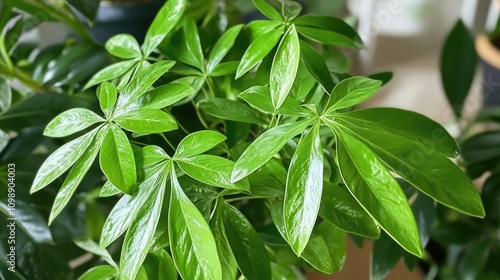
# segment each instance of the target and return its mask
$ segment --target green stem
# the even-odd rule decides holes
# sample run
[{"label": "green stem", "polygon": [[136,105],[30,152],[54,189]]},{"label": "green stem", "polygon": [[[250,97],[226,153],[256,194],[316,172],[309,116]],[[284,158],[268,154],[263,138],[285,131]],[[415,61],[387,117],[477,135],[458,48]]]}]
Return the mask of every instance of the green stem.
[{"label": "green stem", "polygon": [[209,129],[209,127],[203,118],[198,108],[194,102],[194,100],[191,100],[191,104],[192,103],[194,107],[198,118],[205,129]]},{"label": "green stem", "polygon": [[245,196],[243,197],[239,197],[228,199],[226,199],[226,202],[230,203],[244,200],[260,199],[264,199],[267,197],[259,196]]},{"label": "green stem", "polygon": [[56,90],[54,89],[42,86],[38,82],[34,81],[31,77],[22,71],[14,67],[10,70],[10,69],[4,68],[9,66],[5,65],[3,68],[4,65],[0,64],[0,74],[2,74],[6,75],[11,78],[14,78],[18,80],[25,85],[37,92],[52,92]]},{"label": "green stem", "polygon": [[160,133],[161,136],[166,142],[174,151],[176,150],[175,146],[171,143],[163,133]]}]

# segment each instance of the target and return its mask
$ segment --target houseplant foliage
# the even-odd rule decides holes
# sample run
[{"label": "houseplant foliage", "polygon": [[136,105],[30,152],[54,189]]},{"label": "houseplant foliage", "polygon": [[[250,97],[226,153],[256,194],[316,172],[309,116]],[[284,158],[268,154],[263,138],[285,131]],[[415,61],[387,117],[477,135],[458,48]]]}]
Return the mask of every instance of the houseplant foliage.
[{"label": "houseplant foliage", "polygon": [[[89,208],[87,227],[95,229],[73,239],[74,244],[96,256],[86,271],[72,271],[83,279],[177,279],[179,275],[184,279],[302,279],[304,270],[314,270],[329,274],[341,270],[346,256],[345,233],[360,237],[390,240],[415,257],[423,257],[422,236],[428,232],[419,215],[419,229],[413,211],[419,214],[415,198],[429,198],[471,216],[482,217],[484,212],[479,195],[469,178],[449,159],[458,155],[457,143],[440,125],[421,115],[400,109],[380,108],[353,110],[354,106],[373,96],[387,79],[357,77],[331,72],[323,58],[323,46],[357,48],[363,45],[355,31],[341,19],[301,14],[301,5],[291,1],[280,1],[281,10],[262,0],[254,0],[255,7],[268,19],[242,24],[226,24],[225,12],[208,0],[207,14],[197,21],[192,18],[187,0],[169,0],[158,13],[141,45],[130,35],[120,34],[110,38],[104,46],[115,62],[98,71],[89,80],[71,82],[70,88],[82,91],[81,96],[95,96],[99,105],[75,105],[54,117],[43,129],[44,136],[57,140],[35,174],[30,191],[35,195],[52,190],[54,202],[50,210],[43,213],[52,227],[56,225],[76,196],[83,195]],[[106,181],[83,183],[89,174],[100,171],[105,175]],[[96,229],[92,217],[104,212],[108,218]],[[113,202],[107,211],[95,206],[104,200]],[[394,174],[411,185],[403,191]],[[12,116],[21,104],[6,110],[4,116]],[[384,273],[375,270],[373,278],[382,278]],[[16,129],[3,125],[5,131]]]}]

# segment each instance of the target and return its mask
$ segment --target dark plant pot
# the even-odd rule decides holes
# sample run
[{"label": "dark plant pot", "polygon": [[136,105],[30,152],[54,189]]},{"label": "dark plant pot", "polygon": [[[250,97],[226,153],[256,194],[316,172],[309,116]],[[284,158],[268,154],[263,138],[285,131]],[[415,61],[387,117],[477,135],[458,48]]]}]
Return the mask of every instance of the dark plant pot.
[{"label": "dark plant pot", "polygon": [[130,1],[122,3],[113,3],[106,1],[102,1],[98,10],[94,25],[88,29],[90,34],[93,36],[96,41],[103,44],[111,37],[117,34],[124,33],[130,34],[136,38],[141,44],[149,26],[157,13],[166,1],[156,0],[158,1]]},{"label": "dark plant pot", "polygon": [[482,34],[477,37],[475,42],[476,50],[482,62],[483,74],[482,82],[483,90],[483,107],[493,107],[500,106],[500,38],[495,38],[491,40],[484,34]]}]

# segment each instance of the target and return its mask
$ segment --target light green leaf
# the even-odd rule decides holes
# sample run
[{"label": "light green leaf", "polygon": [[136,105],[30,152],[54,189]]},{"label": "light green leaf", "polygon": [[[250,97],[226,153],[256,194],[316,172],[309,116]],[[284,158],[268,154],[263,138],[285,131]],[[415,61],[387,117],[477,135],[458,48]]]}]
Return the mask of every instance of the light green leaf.
[{"label": "light green leaf", "polygon": [[258,280],[271,278],[271,271],[270,260],[261,238],[250,223],[242,213],[234,207],[221,200],[219,202],[219,206],[223,212],[224,227],[228,242],[233,253],[239,268],[246,279],[250,280],[254,279]]},{"label": "light green leaf", "polygon": [[181,83],[170,83],[158,87],[145,93],[135,101],[128,106],[127,105],[127,110],[146,109],[162,109],[166,107],[170,106],[183,99],[195,93],[192,87],[188,85]]},{"label": "light green leaf", "polygon": [[225,120],[229,120],[239,122],[261,124],[269,124],[265,117],[261,115],[258,111],[254,110],[243,103],[227,99],[221,98],[211,98],[202,101],[198,103],[199,108],[208,114]]},{"label": "light green leaf", "polygon": [[101,147],[106,132],[106,128],[100,130],[90,146],[76,162],[65,179],[55,199],[49,218],[49,226],[52,222],[59,214],[64,208],[71,198],[79,185],[88,171],[92,165]]},{"label": "light green leaf", "polygon": [[139,109],[134,111],[128,112],[114,118],[114,121],[121,126],[130,131],[138,133],[159,133],[174,130],[178,128],[177,123],[173,117],[167,113],[161,110],[153,109]]},{"label": "light green leaf", "polygon": [[0,113],[6,111],[10,108],[12,101],[12,93],[10,85],[10,81],[5,77],[1,75],[0,76]]},{"label": "light green leaf", "polygon": [[49,156],[42,165],[38,171],[29,193],[33,193],[43,188],[52,182],[70,168],[84,153],[91,144],[100,128],[96,128],[90,132],[63,145]]},{"label": "light green leaf", "polygon": [[256,6],[259,11],[267,17],[274,20],[281,21],[283,20],[281,16],[276,9],[269,4],[266,0],[253,0],[254,5]]},{"label": "light green leaf", "polygon": [[103,265],[99,266],[96,266],[91,268],[78,278],[78,280],[107,280],[114,276],[116,272],[115,268],[109,265]]},{"label": "light green leaf", "polygon": [[330,97],[325,114],[327,114],[336,110],[347,108],[358,104],[368,99],[376,93],[382,84],[382,82],[377,80],[373,80],[365,77],[353,77],[340,81],[334,88],[330,96]]},{"label": "light green leaf", "polygon": [[97,89],[97,95],[101,109],[109,119],[109,116],[111,116],[112,111],[116,103],[117,99],[117,90],[114,84],[112,84],[108,82],[103,82]]},{"label": "light green leaf", "polygon": [[196,67],[201,70],[205,69],[204,62],[204,58],[200,40],[198,30],[196,23],[193,19],[186,19],[184,25],[184,37],[188,53],[190,54],[189,58],[190,62],[189,64]]},{"label": "light green leaf", "polygon": [[252,173],[268,161],[291,139],[305,130],[311,122],[310,119],[298,122],[290,123],[278,126],[268,130],[258,137],[245,151],[235,164],[231,178],[232,183],[238,181]]},{"label": "light green leaf", "polygon": [[[253,41],[245,52],[242,58],[236,74],[236,80],[242,76],[254,67],[268,55],[278,42],[282,35],[284,30],[284,26],[280,26],[259,36]],[[265,0],[258,0],[263,1]]]},{"label": "light green leaf", "polygon": [[222,60],[234,45],[235,41],[241,30],[244,25],[236,25],[228,29],[219,39],[214,46],[210,54],[208,61],[207,68],[207,73],[211,73],[215,68]]},{"label": "light green leaf", "polygon": [[99,194],[99,197],[108,197],[121,193],[121,191],[117,188],[108,180],[103,186]]},{"label": "light green leaf", "polygon": [[243,180],[238,182],[232,183],[231,180],[231,173],[234,167],[234,163],[227,159],[221,157],[210,155],[198,155],[188,158],[178,158],[176,161],[181,169],[189,176],[199,181],[209,185],[232,189],[249,190],[249,184],[247,180]]},{"label": "light green leaf", "polygon": [[376,223],[348,191],[344,186],[340,186],[326,181],[324,181],[324,185],[319,213],[322,218],[345,231],[370,238],[377,239],[380,235],[380,230]]},{"label": "light green leaf", "polygon": [[323,183],[323,154],[319,130],[320,126],[319,121],[300,141],[292,158],[288,172],[284,203],[284,218],[287,240],[296,254],[300,256],[308,242],[316,221],[320,205]]},{"label": "light green leaf", "polygon": [[209,76],[214,77],[218,77],[222,76],[231,75],[235,73],[236,72],[240,62],[236,61],[231,61],[227,62],[224,62],[217,65],[214,69],[209,75]]},{"label": "light green leaf", "polygon": [[180,274],[183,279],[192,279],[207,280],[222,279],[222,274],[220,261],[218,256],[216,244],[214,238],[206,221],[202,215],[189,199],[185,195],[175,176],[174,169],[171,173],[171,193],[168,224],[169,222],[169,237],[173,259]]},{"label": "light green leaf", "polygon": [[101,247],[91,239],[87,238],[80,238],[78,239],[74,239],[73,242],[79,247],[91,253],[101,257],[109,264],[116,268],[118,268],[117,264],[116,264],[107,250]]},{"label": "light green leaf", "polygon": [[153,22],[150,26],[145,37],[144,43],[141,48],[145,57],[149,56],[153,50],[157,47],[170,32],[175,26],[179,20],[182,16],[184,12],[187,2],[186,0],[168,0],[164,5],[158,13],[155,18]]},{"label": "light green leaf", "polygon": [[141,58],[142,56],[141,50],[137,41],[132,35],[128,34],[118,34],[108,39],[105,45],[106,50],[111,54],[117,57],[125,59]]},{"label": "light green leaf", "polygon": [[104,119],[93,112],[87,109],[79,108],[74,108],[76,109],[71,109],[60,114],[51,121],[47,126],[44,131],[44,135],[50,137],[64,137],[80,131],[85,129],[96,123],[105,121]]},{"label": "light green leaf", "polygon": [[305,280],[306,278],[302,274],[296,267],[292,266],[288,266],[284,264],[280,264],[276,263],[272,262],[274,263],[271,263],[272,267],[272,280]]},{"label": "light green leaf", "polygon": [[105,137],[100,151],[99,160],[101,169],[111,183],[125,193],[131,194],[135,188],[136,182],[136,167],[133,152],[129,140],[123,131],[115,125],[111,125]]},{"label": "light green leaf", "polygon": [[338,147],[337,160],[342,178],[349,190],[363,207],[394,240],[409,252],[419,257],[422,257],[422,249],[420,244],[420,240],[415,220],[405,195],[396,181],[384,165],[370,149],[357,139],[345,133],[335,130],[338,142]]},{"label": "light green leaf", "polygon": [[10,138],[9,134],[5,133],[4,131],[0,129],[0,153],[2,153],[8,144],[10,140]]},{"label": "light green leaf", "polygon": [[126,234],[122,249],[120,261],[120,274],[121,278],[131,280],[135,278],[149,250],[153,243],[153,239],[160,216],[166,187],[167,173],[171,164],[167,164],[160,179],[158,184],[149,187],[154,188],[154,196],[147,199],[140,209]]},{"label": "light green leaf", "polygon": [[[259,86],[255,86],[246,90],[238,95],[238,97],[246,101],[250,105],[260,111],[269,114],[273,114],[274,110],[271,99],[271,96],[269,87]],[[309,112],[300,106],[300,105],[297,101],[290,97],[287,97],[282,105],[278,110],[278,114],[290,116],[308,116]]]},{"label": "light green leaf", "polygon": [[155,280],[178,280],[177,271],[172,259],[170,255],[166,251],[162,249],[157,251],[153,253],[149,253],[146,258],[143,265],[147,273],[148,279]]},{"label": "light green leaf", "polygon": [[189,157],[198,155],[203,153],[213,148],[222,142],[226,140],[226,136],[216,131],[208,130],[198,131],[190,134],[183,139],[179,144],[176,150],[174,157]]},{"label": "light green leaf", "polygon": [[280,108],[288,95],[294,83],[297,74],[300,61],[300,42],[294,25],[291,25],[282,39],[275,56],[273,62],[271,69],[270,79],[271,97],[273,106],[276,110]]},{"label": "light green leaf", "polygon": [[88,81],[83,90],[85,90],[95,85],[102,83],[102,82],[111,80],[124,75],[130,70],[137,64],[138,60],[129,60],[125,61],[122,61],[108,66],[102,69],[98,72],[92,76],[92,78]]}]

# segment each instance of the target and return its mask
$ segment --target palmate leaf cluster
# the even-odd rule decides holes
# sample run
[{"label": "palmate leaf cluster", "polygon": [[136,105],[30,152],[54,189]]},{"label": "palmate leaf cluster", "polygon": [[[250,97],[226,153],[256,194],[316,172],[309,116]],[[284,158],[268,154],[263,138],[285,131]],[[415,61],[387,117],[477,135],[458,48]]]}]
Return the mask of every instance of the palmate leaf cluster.
[{"label": "palmate leaf cluster", "polygon": [[[212,31],[210,25],[199,24],[186,12],[187,0],[169,0],[158,13],[141,45],[129,34],[113,36],[104,46],[119,61],[98,71],[83,88],[95,89],[100,109],[92,110],[76,106],[58,115],[45,127],[44,136],[71,139],[53,151],[39,168],[31,188],[32,193],[40,191],[62,176],[63,180],[50,212],[49,223],[55,222],[96,161],[106,180],[96,196],[118,198],[98,234],[98,244],[89,238],[75,240],[76,245],[102,258],[105,263],[87,270],[79,279],[177,279],[178,275],[184,279],[303,279],[301,267],[330,274],[341,270],[346,256],[346,233],[365,238],[394,241],[411,255],[422,258],[428,229],[425,219],[414,219],[422,207],[434,207],[433,200],[472,216],[483,217],[484,212],[478,192],[464,173],[449,159],[458,156],[458,148],[453,138],[437,123],[419,114],[399,109],[381,108],[353,110],[355,106],[373,96],[383,84],[382,80],[331,73],[320,51],[322,45],[356,48],[363,46],[360,38],[348,24],[337,18],[301,14],[301,6],[296,2],[282,1],[281,13],[265,0],[253,0],[254,4],[268,19],[225,27],[220,37],[207,42],[201,34]],[[108,253],[117,242],[121,247],[119,259]],[[200,125],[189,131],[183,126],[196,120]],[[385,272],[374,269],[374,278],[381,278]],[[400,185],[403,180],[413,186],[403,190]]]}]

